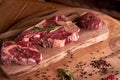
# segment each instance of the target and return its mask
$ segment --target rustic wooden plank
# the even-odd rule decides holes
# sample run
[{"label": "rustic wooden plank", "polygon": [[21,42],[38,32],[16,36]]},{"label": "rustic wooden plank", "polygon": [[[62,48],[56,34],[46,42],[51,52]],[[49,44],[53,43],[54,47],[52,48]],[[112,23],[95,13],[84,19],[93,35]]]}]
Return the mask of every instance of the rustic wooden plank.
[{"label": "rustic wooden plank", "polygon": [[[44,73],[46,70],[47,69],[48,70],[46,75],[51,77],[49,77],[49,80],[54,80],[52,79],[56,78],[57,74],[56,69],[59,68],[65,68],[67,67],[63,65],[65,64],[68,65],[70,64],[71,68],[72,68],[71,71],[72,72],[76,70],[75,65],[82,61],[89,61],[91,56],[90,53],[93,53],[93,55],[91,55],[97,59],[99,59],[101,57],[108,55],[112,53],[111,48],[108,46],[110,45],[109,41],[116,36],[119,36],[120,34],[120,27],[119,29],[120,23],[118,21],[104,14],[100,14],[99,16],[106,22],[104,23],[107,23],[110,32],[109,37],[108,39],[104,41],[93,45],[85,48],[84,49],[80,49],[74,52],[72,60],[69,55],[60,61],[55,64],[50,64],[50,66],[48,66],[48,67],[37,70],[37,72],[33,72],[29,74],[23,75],[19,77],[17,77],[11,80],[24,80],[28,78],[29,77],[33,79],[31,80],[42,80],[43,78],[41,76],[43,71]],[[115,71],[120,70],[119,64],[115,62],[120,62],[118,58],[118,54],[117,56],[109,58],[109,61],[114,65],[115,69],[112,69]],[[89,77],[85,80],[89,79],[88,80],[92,79],[90,80],[97,80],[101,78],[103,76],[101,76],[97,74],[96,76]],[[8,80],[8,78],[7,78],[3,75],[1,69],[0,71],[0,79],[3,80]],[[93,12],[93,13],[97,13],[99,12],[89,10],[87,9],[81,9],[79,10]],[[41,72],[39,76],[38,74],[38,78],[35,76],[38,71]],[[58,7],[58,6],[54,4],[49,4],[53,6],[55,7],[53,8],[57,7]],[[120,78],[120,77],[119,73],[118,75],[115,76],[119,78]],[[74,76],[77,78],[79,78],[79,76]],[[43,7],[41,4],[42,4],[44,3],[41,3],[39,4]],[[49,6],[45,8],[50,8],[48,7],[52,8]],[[25,13],[28,11],[27,9],[24,13]],[[47,5],[49,5],[47,4],[45,5],[44,6],[45,7]],[[67,62],[70,61],[72,62],[70,63]],[[103,51],[104,53],[104,54],[102,53]],[[98,50],[99,52],[96,51]],[[35,8],[34,9],[35,11]]]},{"label": "rustic wooden plank", "polygon": [[103,25],[97,30],[82,30],[82,28],[79,34],[80,35],[80,39],[76,42],[72,42],[64,47],[62,48],[45,48],[39,47],[39,48],[43,54],[43,60],[39,65],[33,66],[7,66],[1,65],[2,70],[3,70],[8,77],[12,77],[21,75],[32,72],[38,69],[48,66],[49,64],[57,62],[62,59],[67,55],[69,55],[69,52],[68,51],[72,52],[78,49],[83,48],[84,48],[91,45],[104,40],[108,38],[109,34],[109,32],[108,28],[104,22]]}]

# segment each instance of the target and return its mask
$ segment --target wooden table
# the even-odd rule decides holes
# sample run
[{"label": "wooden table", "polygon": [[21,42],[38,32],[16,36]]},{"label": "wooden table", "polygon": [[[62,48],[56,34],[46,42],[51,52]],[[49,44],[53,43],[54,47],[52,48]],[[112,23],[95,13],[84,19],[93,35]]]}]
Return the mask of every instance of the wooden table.
[{"label": "wooden table", "polygon": [[[109,28],[110,34],[109,33],[109,38],[106,40],[93,45],[85,48],[83,49],[77,50],[72,54],[74,55],[69,55],[65,57],[65,58],[58,62],[54,64],[49,65],[49,66],[42,69],[36,71],[29,74],[24,75],[22,76],[16,77],[10,80],[58,80],[57,75],[57,70],[58,68],[62,68],[66,69],[70,68],[70,72],[74,75],[76,79],[85,80],[100,80],[100,79],[105,77],[110,74],[116,74],[117,71],[118,73],[118,74],[114,76],[120,79],[119,70],[120,72],[119,62],[120,64],[119,54],[115,55],[116,56],[111,56],[104,59],[107,61],[112,65],[113,69],[108,72],[109,73],[104,75],[97,73],[91,76],[88,75],[90,74],[84,75],[83,79],[80,75],[81,69],[79,69],[75,66],[77,65],[81,64],[79,63],[81,62],[85,64],[83,67],[87,72],[88,73],[92,73],[94,69],[95,70],[96,70],[89,65],[92,60],[96,60],[102,57],[104,57],[111,54],[117,50],[119,49],[115,49],[113,52],[114,47],[113,46],[111,50],[111,45],[110,47],[112,41],[119,36],[120,36],[120,27],[119,29],[120,23],[118,21],[106,15],[102,15],[102,17],[101,17],[107,24]],[[66,6],[58,5],[51,3],[36,2],[39,6],[40,7],[45,8],[41,10],[43,11],[46,10],[50,10],[66,8],[64,7]],[[7,80],[9,79],[5,77],[2,71],[0,71],[0,80]],[[14,29],[17,27],[12,27],[8,29],[10,30]],[[43,79],[44,77],[48,77],[48,79]],[[33,14],[32,12],[31,15]],[[87,11],[89,11],[88,9]],[[31,25],[33,25],[32,23]],[[20,28],[19,26],[18,28]]]}]

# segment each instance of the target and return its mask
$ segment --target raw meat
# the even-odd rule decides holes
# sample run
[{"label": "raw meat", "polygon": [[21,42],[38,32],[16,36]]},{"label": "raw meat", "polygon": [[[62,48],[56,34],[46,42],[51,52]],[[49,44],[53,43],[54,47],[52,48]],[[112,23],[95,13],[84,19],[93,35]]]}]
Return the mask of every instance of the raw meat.
[{"label": "raw meat", "polygon": [[4,65],[35,65],[39,63],[42,59],[42,55],[40,51],[36,49],[32,44],[31,46],[31,43],[21,41],[17,42],[11,41],[6,41],[2,44],[1,53],[1,59]]},{"label": "raw meat", "polygon": [[102,24],[102,20],[96,15],[92,13],[85,13],[85,14],[81,16],[78,20],[78,24],[81,28],[86,29],[90,29],[88,30],[95,29],[99,29],[99,26],[100,28]]},{"label": "raw meat", "polygon": [[55,16],[49,19],[45,20],[44,20],[38,24],[34,26],[29,28],[20,34],[16,39],[16,41],[21,41],[30,42],[34,45],[41,45],[41,46],[46,48],[47,47],[63,47],[68,43],[72,41],[77,41],[79,38],[79,34],[80,28],[75,25],[74,23],[64,16],[63,15],[61,16]]}]

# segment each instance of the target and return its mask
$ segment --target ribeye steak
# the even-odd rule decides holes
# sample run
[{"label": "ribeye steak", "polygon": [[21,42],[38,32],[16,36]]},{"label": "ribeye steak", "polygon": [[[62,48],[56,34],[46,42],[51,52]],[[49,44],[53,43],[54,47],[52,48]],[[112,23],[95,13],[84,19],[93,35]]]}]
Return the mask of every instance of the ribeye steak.
[{"label": "ribeye steak", "polygon": [[1,59],[4,65],[34,65],[39,63],[42,59],[42,55],[40,51],[36,49],[32,44],[31,46],[31,43],[21,41],[17,42],[11,41],[6,41],[2,44],[1,53]]},{"label": "ribeye steak", "polygon": [[80,28],[75,25],[75,23],[74,23],[64,16],[63,15],[61,16],[55,16],[49,19],[41,21],[41,22],[34,26],[29,28],[21,33],[16,39],[16,41],[21,41],[30,42],[34,45],[38,45],[38,44],[42,46],[43,47],[63,47],[68,43],[72,41],[77,41],[79,38],[79,34]]}]

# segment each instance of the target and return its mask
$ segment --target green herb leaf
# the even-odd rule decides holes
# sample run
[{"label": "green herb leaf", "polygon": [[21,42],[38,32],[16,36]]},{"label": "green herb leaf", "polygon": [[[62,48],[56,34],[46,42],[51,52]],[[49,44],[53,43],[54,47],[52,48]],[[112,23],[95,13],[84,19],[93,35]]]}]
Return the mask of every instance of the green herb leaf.
[{"label": "green herb leaf", "polygon": [[67,71],[63,69],[58,69],[58,76],[63,79],[66,80],[74,80],[74,78],[72,74]]},{"label": "green herb leaf", "polygon": [[44,28],[34,27],[33,30],[44,31],[54,31],[60,28],[59,26],[51,26],[53,27],[48,27]]}]

